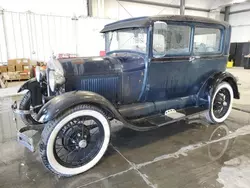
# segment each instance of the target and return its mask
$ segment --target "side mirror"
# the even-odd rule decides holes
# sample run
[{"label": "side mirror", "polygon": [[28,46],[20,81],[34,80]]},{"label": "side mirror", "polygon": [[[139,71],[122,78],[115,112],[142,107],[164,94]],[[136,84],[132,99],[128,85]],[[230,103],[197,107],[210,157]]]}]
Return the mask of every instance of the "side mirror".
[{"label": "side mirror", "polygon": [[167,31],[167,23],[162,21],[157,21],[155,22],[154,23],[154,29],[164,30]]},{"label": "side mirror", "polygon": [[162,57],[164,57],[166,54],[167,36],[167,28],[168,26],[166,22],[160,21],[156,21],[155,23],[154,21],[153,38],[153,43],[152,48],[153,52],[153,56],[157,58]]}]

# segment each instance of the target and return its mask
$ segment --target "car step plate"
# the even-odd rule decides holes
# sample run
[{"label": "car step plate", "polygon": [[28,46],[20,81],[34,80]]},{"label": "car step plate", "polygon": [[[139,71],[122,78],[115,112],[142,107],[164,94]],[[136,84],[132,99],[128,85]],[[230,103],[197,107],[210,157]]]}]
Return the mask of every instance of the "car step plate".
[{"label": "car step plate", "polygon": [[20,130],[17,134],[17,141],[31,151],[31,152],[35,152],[34,143],[33,139],[30,137],[26,135]]},{"label": "car step plate", "polygon": [[165,116],[166,116],[173,119],[179,119],[185,117],[186,115],[182,113],[178,112],[174,109],[170,109],[165,111]]}]

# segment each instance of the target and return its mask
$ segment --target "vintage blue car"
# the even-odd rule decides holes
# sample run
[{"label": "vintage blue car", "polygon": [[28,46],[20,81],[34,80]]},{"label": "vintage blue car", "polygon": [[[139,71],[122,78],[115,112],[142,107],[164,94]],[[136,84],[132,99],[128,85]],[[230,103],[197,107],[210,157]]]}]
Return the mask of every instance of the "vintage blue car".
[{"label": "vintage blue car", "polygon": [[104,154],[110,142],[111,126],[110,121],[115,119],[123,123],[125,127],[138,131],[148,131],[189,117],[195,114],[204,112],[208,121],[212,123],[221,123],[229,116],[234,98],[239,99],[240,95],[235,77],[229,73],[225,71],[229,51],[231,28],[228,23],[200,17],[170,15],[164,16],[141,17],[123,20],[106,25],[101,32],[105,34],[106,52],[106,57],[75,58],[59,60],[52,58],[48,65],[46,72],[37,69],[36,77],[26,82],[19,91],[28,90],[19,106],[15,102],[12,107],[15,112],[21,115],[22,120],[28,126],[21,129],[18,134],[18,140],[31,150],[35,150],[32,140],[23,133],[28,130],[43,128],[39,147],[42,161],[47,169],[56,174],[63,176],[70,176],[85,172],[97,164]]}]

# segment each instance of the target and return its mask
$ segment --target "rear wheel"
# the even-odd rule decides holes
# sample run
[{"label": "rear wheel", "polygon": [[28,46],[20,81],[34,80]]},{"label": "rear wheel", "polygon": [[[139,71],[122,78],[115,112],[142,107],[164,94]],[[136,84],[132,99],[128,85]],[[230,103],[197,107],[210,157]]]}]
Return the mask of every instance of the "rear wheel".
[{"label": "rear wheel", "polygon": [[43,131],[40,146],[40,154],[45,167],[52,172],[61,176],[70,176],[82,173],[88,170],[98,163],[104,154],[108,146],[110,138],[110,126],[109,122],[102,111],[94,106],[84,105],[79,105],[67,111],[46,125]]},{"label": "rear wheel", "polygon": [[[31,106],[31,94],[29,90],[24,96],[20,103],[19,108],[21,110],[30,110]],[[25,125],[32,125],[41,124],[37,121],[36,121],[34,117],[30,114],[23,114],[22,113],[21,118]]]},{"label": "rear wheel", "polygon": [[226,119],[229,115],[231,111],[233,102],[233,92],[232,88],[229,83],[225,82],[221,82],[217,87],[213,95],[212,97],[211,95],[211,103],[208,111],[206,114],[206,119],[211,123],[220,123],[226,120]]}]

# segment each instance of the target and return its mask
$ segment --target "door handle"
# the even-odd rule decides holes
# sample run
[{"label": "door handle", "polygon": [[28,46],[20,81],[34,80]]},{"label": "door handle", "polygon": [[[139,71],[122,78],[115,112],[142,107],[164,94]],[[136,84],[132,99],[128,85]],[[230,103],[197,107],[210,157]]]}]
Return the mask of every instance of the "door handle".
[{"label": "door handle", "polygon": [[189,61],[191,62],[195,60],[196,59],[200,59],[200,56],[190,56]]}]

